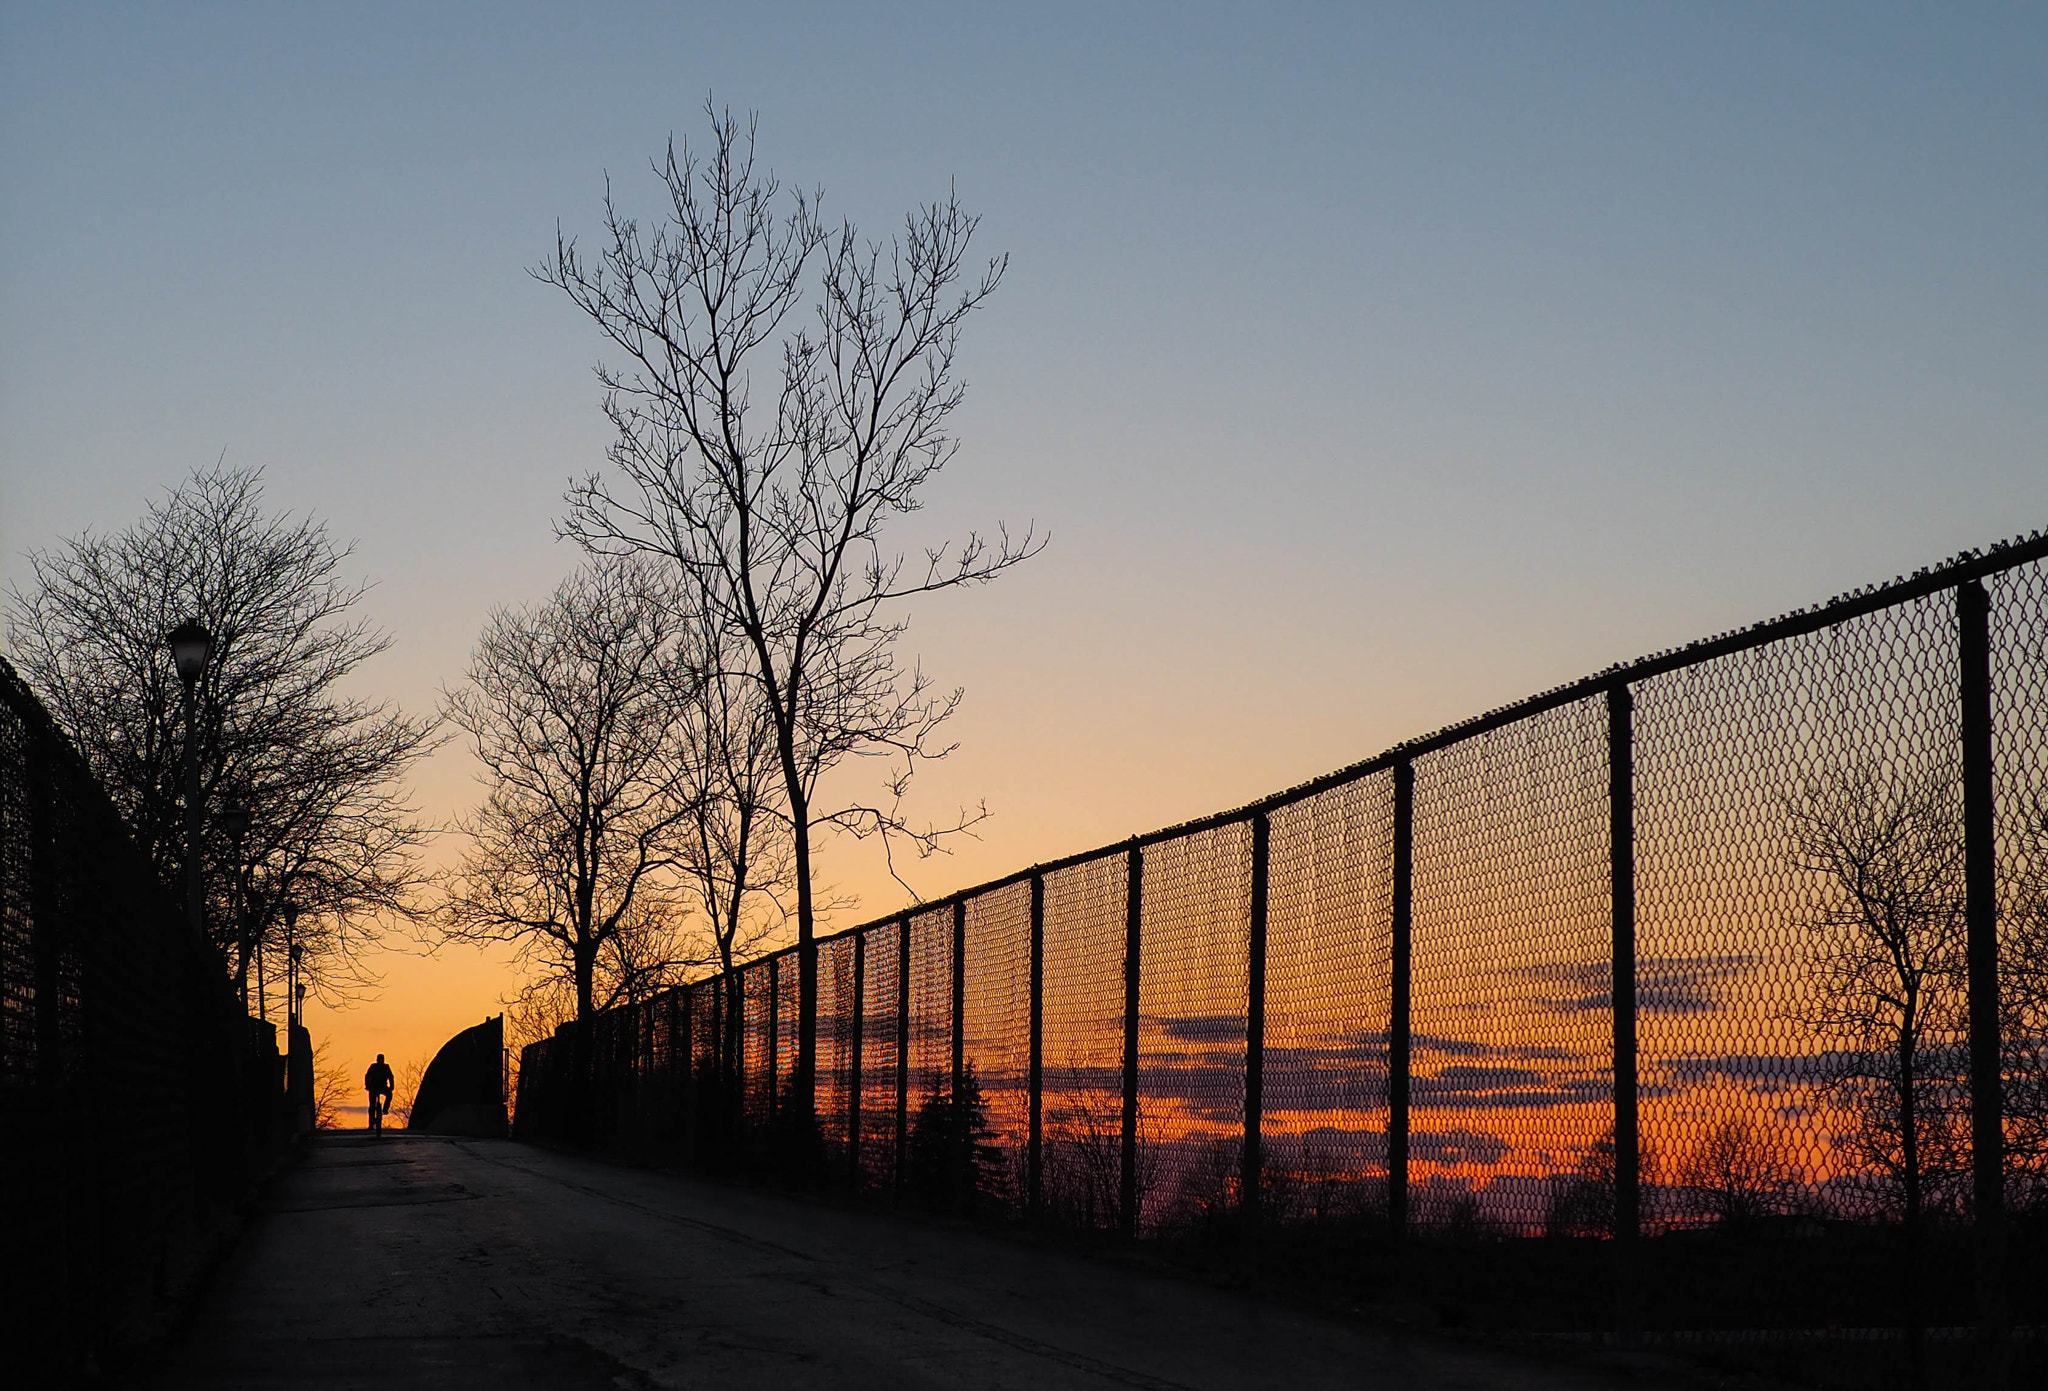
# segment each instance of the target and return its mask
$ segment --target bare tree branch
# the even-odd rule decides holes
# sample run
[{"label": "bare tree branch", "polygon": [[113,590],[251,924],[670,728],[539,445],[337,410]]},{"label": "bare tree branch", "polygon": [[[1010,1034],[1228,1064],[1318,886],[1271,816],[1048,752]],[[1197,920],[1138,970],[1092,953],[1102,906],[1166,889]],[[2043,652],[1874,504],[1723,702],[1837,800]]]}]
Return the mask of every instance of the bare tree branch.
[{"label": "bare tree branch", "polygon": [[[907,621],[890,607],[906,598],[989,581],[1036,553],[1044,542],[1030,529],[928,550],[916,568],[882,544],[887,523],[920,507],[922,489],[957,453],[950,422],[964,391],[954,372],[961,326],[999,285],[1004,259],[970,270],[967,254],[977,225],[952,196],[913,212],[887,244],[864,241],[850,223],[827,229],[815,194],[783,193],[773,177],[756,171],[754,128],[711,106],[709,153],[674,144],[654,169],[668,198],[665,218],[650,228],[620,213],[607,188],[601,247],[589,256],[559,232],[555,257],[533,274],[565,292],[623,357],[597,369],[615,431],[610,473],[593,473],[572,488],[563,531],[594,553],[661,556],[693,597],[693,611],[730,639],[772,732],[798,929],[800,1004],[793,1104],[808,1110],[815,1072],[816,903],[812,867],[813,833],[821,824],[891,839],[907,835],[922,855],[973,823],[914,828],[899,815],[900,794],[919,763],[951,752],[937,737],[960,697],[935,695],[920,670],[901,668],[895,652]],[[856,754],[892,760],[888,806],[833,808],[814,805],[823,775]]]},{"label": "bare tree branch", "polygon": [[1832,1097],[1853,1122],[1844,1141],[1882,1181],[1877,1196],[1915,1228],[1929,1199],[1948,1195],[1966,1172],[1965,913],[1962,835],[1954,785],[1935,779],[1900,785],[1861,770],[1835,773],[1789,807],[1797,865],[1820,879],[1825,895],[1807,912],[1805,925],[1814,982],[1807,1022],[1841,1045],[1830,1057]]},{"label": "bare tree branch", "polygon": [[577,573],[537,607],[493,612],[473,654],[467,685],[446,695],[446,712],[485,768],[486,798],[464,827],[471,844],[435,922],[442,940],[514,945],[523,965],[570,986],[579,1020],[617,1002],[645,999],[700,959],[687,949],[677,891],[695,804],[678,683],[687,689],[664,631],[665,604],[645,566],[616,560]]},{"label": "bare tree branch", "polygon": [[174,883],[184,856],[179,772],[185,737],[165,633],[195,617],[216,636],[200,702],[202,795],[210,808],[240,802],[253,813],[245,840],[247,921],[238,928],[228,910],[236,855],[215,822],[202,854],[212,930],[242,979],[259,948],[281,948],[287,900],[296,905],[306,981],[324,999],[342,998],[368,982],[363,954],[377,938],[379,920],[407,916],[423,877],[415,855],[426,835],[398,780],[435,743],[433,723],[336,693],[335,685],[389,645],[389,638],[352,613],[366,591],[339,574],[352,548],[335,544],[316,520],[262,512],[260,471],[217,467],[193,475],[123,532],[86,533],[30,558],[31,583],[7,594],[10,634],[20,665],[112,795],[162,879]]}]

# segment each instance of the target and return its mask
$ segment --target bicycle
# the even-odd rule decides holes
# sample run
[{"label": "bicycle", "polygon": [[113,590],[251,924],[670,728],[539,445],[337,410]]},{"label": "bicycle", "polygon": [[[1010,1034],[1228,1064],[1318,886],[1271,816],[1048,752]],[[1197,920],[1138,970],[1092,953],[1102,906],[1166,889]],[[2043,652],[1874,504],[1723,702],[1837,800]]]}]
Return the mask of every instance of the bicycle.
[{"label": "bicycle", "polygon": [[383,1118],[386,1110],[385,1099],[381,1093],[371,1092],[368,1109],[368,1129],[372,1135],[381,1135]]}]

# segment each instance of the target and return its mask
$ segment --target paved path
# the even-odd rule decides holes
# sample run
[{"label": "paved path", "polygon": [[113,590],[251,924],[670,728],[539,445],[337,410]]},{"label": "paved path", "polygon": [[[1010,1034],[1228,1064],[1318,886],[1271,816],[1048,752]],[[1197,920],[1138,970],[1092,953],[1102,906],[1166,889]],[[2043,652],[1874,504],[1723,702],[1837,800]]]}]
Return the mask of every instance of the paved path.
[{"label": "paved path", "polygon": [[304,1164],[282,1180],[165,1371],[165,1388],[553,1388],[1096,1388],[1494,1388],[1565,1391],[1625,1385],[1598,1373],[1523,1361],[1425,1338],[1408,1339],[1185,1282],[978,1233],[853,1212],[499,1142],[346,1134],[318,1138]]}]

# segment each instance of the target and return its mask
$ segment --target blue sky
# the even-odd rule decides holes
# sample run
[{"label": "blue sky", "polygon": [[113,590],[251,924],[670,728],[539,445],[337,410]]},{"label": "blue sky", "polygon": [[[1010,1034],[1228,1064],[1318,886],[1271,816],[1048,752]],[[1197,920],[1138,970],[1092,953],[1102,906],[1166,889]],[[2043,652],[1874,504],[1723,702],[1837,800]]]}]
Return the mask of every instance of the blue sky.
[{"label": "blue sky", "polygon": [[[539,597],[575,559],[550,533],[565,478],[600,459],[596,335],[527,271],[565,230],[593,229],[607,170],[625,208],[650,208],[646,161],[670,134],[700,133],[705,95],[760,116],[764,160],[875,232],[954,182],[1011,274],[967,337],[965,447],[904,543],[1004,518],[1049,528],[1052,548],[1002,585],[917,611],[910,644],[940,681],[968,686],[960,755],[926,786],[933,812],[986,796],[996,815],[982,844],[919,875],[929,893],[1253,796],[1590,668],[1777,612],[2048,522],[2048,10],[2036,5],[952,5],[26,6],[0,13],[0,570],[19,577],[25,551],[136,516],[145,497],[218,457],[265,467],[274,504],[319,512],[349,538],[397,646],[367,683],[418,708],[458,674],[487,607]],[[422,780],[428,805],[450,812],[471,794],[467,766],[450,756]]]}]

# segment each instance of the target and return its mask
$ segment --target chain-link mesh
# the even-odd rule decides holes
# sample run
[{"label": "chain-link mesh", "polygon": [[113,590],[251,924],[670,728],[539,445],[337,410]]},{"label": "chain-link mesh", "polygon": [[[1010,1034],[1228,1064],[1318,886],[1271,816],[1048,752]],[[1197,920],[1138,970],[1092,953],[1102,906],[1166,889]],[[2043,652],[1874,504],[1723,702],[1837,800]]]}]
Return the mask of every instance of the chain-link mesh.
[{"label": "chain-link mesh", "polygon": [[1410,1211],[1418,1224],[1529,1233],[1572,1219],[1559,1213],[1578,1174],[1597,1178],[1604,1150],[1611,1175],[1612,1080],[1609,999],[1610,898],[1607,715],[1603,701],[1576,701],[1429,754],[1415,761]]},{"label": "chain-link mesh", "polygon": [[818,1073],[816,1111],[818,1127],[829,1154],[842,1164],[848,1125],[855,1022],[857,1015],[854,993],[855,940],[851,937],[842,937],[819,945],[818,1024]]},{"label": "chain-link mesh", "polygon": [[1277,1221],[1331,1221],[1383,1216],[1386,1200],[1388,1042],[1390,1026],[1393,794],[1391,773],[1380,773],[1277,809],[1271,820],[1262,1137],[1267,1211]]},{"label": "chain-link mesh", "polygon": [[1998,887],[2004,1056],[2002,1061],[2009,1200],[2025,1212],[2048,1209],[2048,564],[2038,562],[1989,577],[1995,807],[1997,811]]},{"label": "chain-link mesh", "polygon": [[[1918,1073],[1914,1098],[1930,1107],[1921,1127],[1923,1172],[1936,1203],[1953,1203],[1963,1158],[1954,1124],[1963,1067],[1957,631],[1954,596],[1943,593],[1646,681],[1638,688],[1636,723],[1638,1014],[1646,1215],[1670,1225],[1749,1220],[1797,1210],[1865,1217],[1896,1211],[1898,1052],[1903,1024]],[[1886,1001],[1904,986],[1918,994],[1911,1024]]]},{"label": "chain-link mesh", "polygon": [[1008,1211],[1017,1211],[1025,1200],[1027,1180],[1025,1165],[1029,1120],[1028,1089],[1030,977],[1030,883],[1025,880],[970,899],[966,909],[963,1037],[965,1057],[985,1107],[986,1144],[995,1148],[984,1167],[985,1198]]},{"label": "chain-link mesh", "polygon": [[1124,1024],[1124,937],[1128,875],[1125,856],[1117,852],[1045,875],[1043,1025],[1044,1207],[1053,1220],[1083,1228],[1113,1228],[1119,1221],[1122,1071]]},{"label": "chain-link mesh", "polygon": [[953,996],[953,915],[950,906],[914,915],[910,918],[911,950],[910,1002],[910,1098],[911,1124],[916,1124],[920,1108],[951,1089]]},{"label": "chain-link mesh", "polygon": [[798,1061],[801,984],[798,954],[794,951],[787,951],[772,959],[776,1030],[775,1035],[777,1065],[774,1098],[778,1109],[789,1096]]},{"label": "chain-link mesh", "polygon": [[30,825],[31,801],[28,771],[31,755],[30,732],[21,712],[9,705],[0,705],[0,768],[9,772],[0,778],[0,1085],[9,1099],[25,1095],[39,1069],[36,1015],[38,960],[36,921],[31,901],[33,853]]},{"label": "chain-link mesh", "polygon": [[[1904,1324],[1933,1308],[1898,1271],[1914,1263],[1951,1304],[1968,1285],[1955,1256],[1972,1212],[1968,927],[1971,807],[1992,807],[1997,910],[2007,1196],[2035,1233],[2048,1202],[2048,564],[2041,538],[2022,554],[1979,560],[1594,677],[1245,809],[1043,869],[1042,974],[1032,968],[1032,878],[1015,878],[819,944],[820,1126],[829,1146],[845,1146],[857,1084],[860,1182],[913,1202],[956,1191],[930,1180],[965,1132],[944,1107],[958,1068],[972,1071],[984,1105],[972,1147],[978,1206],[1075,1228],[1152,1234],[1242,1230],[1250,1057],[1259,1060],[1260,1226],[1347,1225],[1364,1234],[1398,1215],[1423,1234],[1553,1237],[1523,1252],[1655,1246],[1671,1283],[1657,1319],[1710,1323],[1703,1297],[1734,1319],[1855,1319]],[[700,1067],[745,1080],[746,1123],[765,1123],[775,1043],[785,1079],[794,1061],[796,956],[744,971],[744,1052],[721,1060],[712,992],[701,988],[691,1032]],[[1991,789],[1968,779],[1966,715],[1980,580],[1988,597]],[[1810,1236],[1772,1259],[1773,1294],[1747,1299],[1736,1246],[1685,1246],[1696,1237],[1748,1241]],[[1040,1002],[1042,1204],[1028,1209],[1033,998]],[[1263,1033],[1250,1035],[1257,902],[1263,901]],[[614,1068],[660,1077],[666,1056],[653,1036]],[[1926,1240],[1887,1245],[1909,1207],[1923,1214]],[[1135,998],[1125,972],[1132,903],[1140,905]],[[1264,899],[1254,881],[1259,825],[1266,826]]]},{"label": "chain-link mesh", "polygon": [[[260,1173],[281,1155],[293,1127],[274,1027],[244,1017],[219,954],[195,934],[126,832],[117,811],[25,684],[0,660],[0,1222],[7,1253],[0,1265],[0,1302],[8,1312],[9,1364],[23,1385],[60,1385],[93,1376],[162,1296],[184,1292]],[[299,1029],[297,1050],[307,1064],[305,1034]]]},{"label": "chain-link mesh", "polygon": [[1249,823],[1238,822],[1148,847],[1143,858],[1138,1086],[1141,1163],[1139,1230],[1191,1230],[1217,1222],[1236,1207],[1243,1152],[1245,1064],[1252,836]]},{"label": "chain-link mesh", "polygon": [[726,1012],[722,1006],[729,985],[725,977],[696,982],[687,991],[691,1072],[686,1085],[686,1107],[683,1120],[686,1156],[695,1162],[709,1164],[721,1145],[729,1123],[729,1098],[723,1082],[729,1071],[728,1045],[724,1031]]},{"label": "chain-link mesh", "polygon": [[905,1099],[899,1086],[900,1034],[903,1022],[900,959],[904,930],[899,920],[871,928],[865,932],[860,1167],[865,1183],[884,1190],[895,1186],[899,1140],[899,1119]]},{"label": "chain-link mesh", "polygon": [[749,1126],[764,1127],[772,1120],[777,1079],[777,1036],[778,1031],[776,978],[780,964],[773,958],[742,969],[744,1023],[737,1072],[744,1099],[744,1113]]}]

